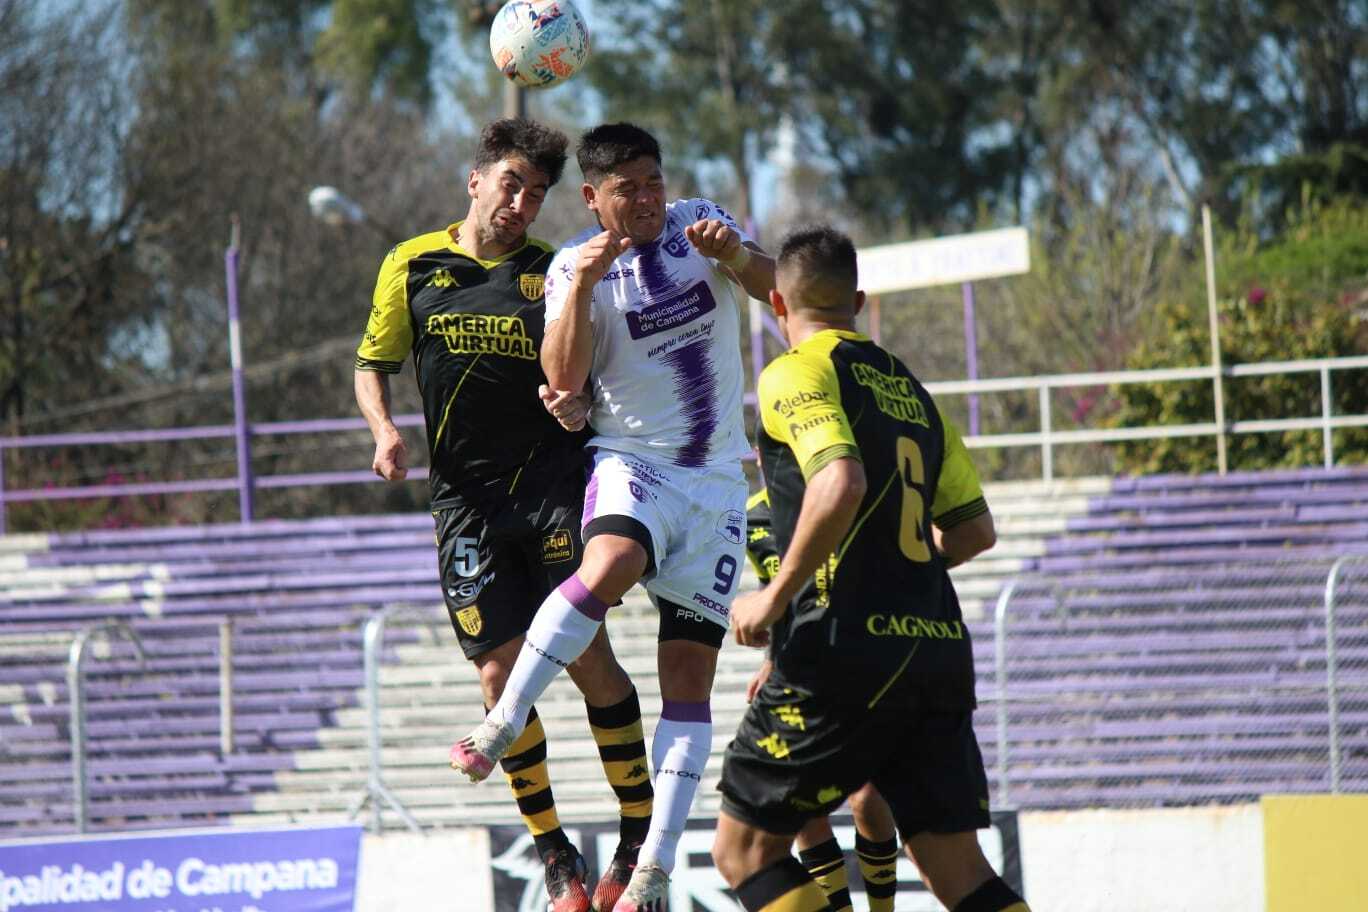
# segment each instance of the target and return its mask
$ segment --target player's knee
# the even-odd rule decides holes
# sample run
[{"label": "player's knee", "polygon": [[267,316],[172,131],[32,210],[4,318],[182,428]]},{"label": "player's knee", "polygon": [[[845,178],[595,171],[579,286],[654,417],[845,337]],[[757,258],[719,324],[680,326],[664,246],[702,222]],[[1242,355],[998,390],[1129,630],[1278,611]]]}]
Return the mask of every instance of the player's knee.
[{"label": "player's knee", "polygon": [[593,537],[586,543],[583,560],[576,574],[585,585],[599,597],[610,602],[615,601],[645,574],[648,559],[646,551],[639,543],[623,536],[602,534]]}]

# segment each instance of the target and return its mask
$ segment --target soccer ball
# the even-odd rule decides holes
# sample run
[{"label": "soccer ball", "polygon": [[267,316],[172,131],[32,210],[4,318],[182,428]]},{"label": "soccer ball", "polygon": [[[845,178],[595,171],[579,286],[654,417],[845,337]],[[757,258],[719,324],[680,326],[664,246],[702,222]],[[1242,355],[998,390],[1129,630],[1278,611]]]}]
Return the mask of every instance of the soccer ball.
[{"label": "soccer ball", "polygon": [[589,33],[584,18],[570,0],[509,0],[497,13],[490,30],[490,50],[495,63],[504,75],[521,88],[543,88],[556,85],[570,78],[581,68],[588,56],[590,47]]}]

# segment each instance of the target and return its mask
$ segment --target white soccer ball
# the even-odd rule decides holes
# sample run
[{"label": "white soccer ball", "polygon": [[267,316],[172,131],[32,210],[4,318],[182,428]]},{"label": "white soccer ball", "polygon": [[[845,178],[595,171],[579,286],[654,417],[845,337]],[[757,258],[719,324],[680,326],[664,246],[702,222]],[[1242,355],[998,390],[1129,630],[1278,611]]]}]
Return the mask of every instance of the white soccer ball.
[{"label": "white soccer ball", "polygon": [[520,87],[539,88],[554,86],[572,77],[583,65],[590,53],[589,31],[582,15],[570,0],[509,0],[497,13],[490,30],[490,50],[495,63],[504,75]]}]

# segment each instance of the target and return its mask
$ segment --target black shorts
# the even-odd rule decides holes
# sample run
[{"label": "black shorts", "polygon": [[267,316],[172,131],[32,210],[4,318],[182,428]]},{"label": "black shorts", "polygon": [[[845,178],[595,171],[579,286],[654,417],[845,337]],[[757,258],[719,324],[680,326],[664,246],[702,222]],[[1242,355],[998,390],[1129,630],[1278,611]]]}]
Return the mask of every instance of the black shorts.
[{"label": "black shorts", "polygon": [[987,780],[980,751],[972,727],[972,711],[925,711],[912,700],[889,696],[871,708],[849,699],[848,687],[813,688],[772,678],[756,695],[725,753],[720,786],[725,811],[744,822],[775,834],[795,834],[809,818],[834,812],[850,793],[871,781],[891,807],[898,829],[904,839],[922,832],[952,833],[976,830],[990,826]]},{"label": "black shorts", "polygon": [[585,479],[582,471],[574,470],[530,493],[491,503],[457,505],[434,510],[439,564],[444,600],[454,629],[465,656],[472,659],[525,633],[544,598],[578,568],[582,553],[580,523]]}]

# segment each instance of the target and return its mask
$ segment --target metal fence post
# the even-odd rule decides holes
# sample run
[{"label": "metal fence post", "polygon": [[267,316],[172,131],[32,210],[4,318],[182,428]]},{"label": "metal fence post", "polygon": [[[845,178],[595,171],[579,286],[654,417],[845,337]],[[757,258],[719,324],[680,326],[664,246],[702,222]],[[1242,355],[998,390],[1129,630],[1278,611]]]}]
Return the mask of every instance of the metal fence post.
[{"label": "metal fence post", "polygon": [[412,831],[423,833],[422,827],[397,797],[388,788],[383,779],[382,743],[380,713],[379,667],[387,618],[392,614],[405,610],[411,610],[413,606],[389,606],[377,612],[367,620],[363,632],[363,659],[368,719],[368,739],[369,759],[366,791],[352,802],[347,818],[354,819],[368,802],[371,806],[371,830],[377,834],[383,831],[383,802],[397,812]]},{"label": "metal fence post", "polygon": [[1324,467],[1331,468],[1334,464],[1333,429],[1331,422],[1333,415],[1332,390],[1329,366],[1322,365],[1320,369],[1321,381],[1322,409],[1322,425],[1324,460]]},{"label": "metal fence post", "polygon": [[230,365],[232,382],[236,455],[238,470],[240,521],[249,524],[254,518],[254,483],[251,461],[250,426],[247,419],[239,311],[238,288],[238,266],[240,227],[239,219],[235,214],[231,220],[231,242],[225,253],[226,286],[229,332]]},{"label": "metal fence post", "polygon": [[1009,792],[1007,683],[1007,654],[1006,650],[1007,630],[1006,619],[1008,606],[1020,580],[1014,579],[1006,583],[997,600],[995,611],[995,671],[998,701],[997,712],[997,758],[999,789],[998,802],[1001,807],[1010,807]]},{"label": "metal fence post", "polygon": [[145,665],[146,654],[140,639],[132,629],[119,621],[88,627],[78,632],[69,649],[67,677],[69,700],[69,719],[73,784],[73,809],[76,831],[83,834],[87,831],[87,814],[88,792],[85,738],[84,662],[86,646],[94,634],[102,632],[116,633],[129,639],[135,648],[140,666]]},{"label": "metal fence post", "polygon": [[225,759],[235,751],[235,727],[233,694],[234,690],[234,670],[233,621],[228,616],[221,620],[219,627],[219,697],[220,719],[220,752]]},{"label": "metal fence post", "polygon": [[1341,754],[1339,740],[1339,697],[1337,679],[1337,637],[1335,621],[1336,609],[1336,592],[1342,568],[1351,563],[1368,563],[1368,556],[1344,555],[1337,559],[1330,569],[1326,580],[1324,601],[1326,616],[1326,657],[1328,728],[1328,741],[1330,788],[1332,794],[1340,792],[1341,764]]},{"label": "metal fence post", "polygon": [[1039,404],[1041,420],[1042,477],[1046,481],[1051,481],[1053,477],[1053,453],[1052,430],[1051,389],[1048,384],[1040,384],[1039,389]]}]

